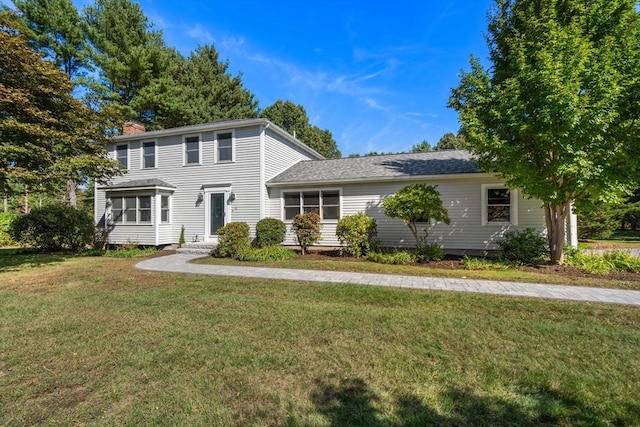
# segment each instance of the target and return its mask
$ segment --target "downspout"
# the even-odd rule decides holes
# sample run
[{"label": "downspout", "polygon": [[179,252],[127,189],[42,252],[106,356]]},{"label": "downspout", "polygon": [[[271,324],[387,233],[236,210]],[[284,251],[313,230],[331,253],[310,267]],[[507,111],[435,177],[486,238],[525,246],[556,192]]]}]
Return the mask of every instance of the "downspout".
[{"label": "downspout", "polygon": [[567,226],[568,242],[572,248],[578,248],[578,239],[577,220],[577,216],[575,213],[573,200],[569,205],[569,212],[567,216]]}]

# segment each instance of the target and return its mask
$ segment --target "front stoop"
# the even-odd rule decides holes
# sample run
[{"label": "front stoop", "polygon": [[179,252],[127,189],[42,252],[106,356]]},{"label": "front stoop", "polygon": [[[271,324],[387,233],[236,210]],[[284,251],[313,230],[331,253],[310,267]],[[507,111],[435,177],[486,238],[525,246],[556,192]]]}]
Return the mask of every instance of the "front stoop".
[{"label": "front stoop", "polygon": [[200,242],[193,242],[189,243],[186,243],[176,250],[177,253],[194,254],[211,255],[217,245],[212,243]]}]

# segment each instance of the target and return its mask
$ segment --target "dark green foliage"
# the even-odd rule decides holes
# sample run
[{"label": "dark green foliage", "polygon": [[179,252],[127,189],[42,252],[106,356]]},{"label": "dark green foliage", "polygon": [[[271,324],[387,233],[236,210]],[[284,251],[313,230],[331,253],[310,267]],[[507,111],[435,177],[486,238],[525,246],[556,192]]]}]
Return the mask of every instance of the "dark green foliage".
[{"label": "dark green foliage", "polygon": [[377,225],[375,219],[361,212],[357,214],[343,217],[338,221],[336,229],[336,234],[342,245],[347,245],[342,249],[350,255],[356,257],[361,257],[365,256],[370,252],[376,249],[377,245]]},{"label": "dark green foliage", "polygon": [[47,252],[65,249],[77,250],[82,249],[93,242],[94,236],[94,228],[93,219],[87,213],[65,205],[55,204],[34,209],[30,213],[19,217],[13,221],[10,232],[12,238],[23,245]]},{"label": "dark green foliage", "polygon": [[414,253],[406,251],[398,251],[396,252],[388,253],[372,252],[367,255],[367,260],[373,262],[382,264],[386,264],[405,265],[414,263],[417,261]]},{"label": "dark green foliage", "polygon": [[420,144],[414,145],[410,151],[416,153],[421,152],[428,152],[432,151],[432,148],[430,144],[427,140],[423,140]]},{"label": "dark green foliage", "polygon": [[506,260],[529,265],[538,265],[544,262],[544,258],[549,255],[549,248],[547,243],[547,239],[533,228],[528,228],[522,231],[510,231],[505,233],[502,239],[498,243],[501,253],[501,257]]},{"label": "dark green foliage", "polygon": [[10,246],[15,244],[16,242],[11,238],[10,233],[11,224],[17,215],[12,212],[6,212],[0,213],[0,247],[5,246]]},{"label": "dark green foliage", "polygon": [[182,224],[179,239],[179,247],[181,247],[186,243],[185,238],[185,228]]},{"label": "dark green foliage", "polygon": [[620,227],[620,217],[618,209],[608,204],[602,203],[598,203],[591,209],[578,211],[578,235],[579,239],[605,239],[611,236],[616,229]]},{"label": "dark green foliage", "polygon": [[263,218],[256,223],[256,242],[259,247],[264,247],[278,245],[284,241],[286,233],[286,226],[284,222],[275,218]]},{"label": "dark green foliage", "polygon": [[579,251],[572,251],[567,253],[567,258],[566,263],[571,266],[579,268],[588,273],[595,274],[607,274],[615,272],[627,272],[636,273],[640,272],[640,259],[624,252],[608,252],[601,255],[590,255],[582,253]]},{"label": "dark green foliage", "polygon": [[226,225],[218,229],[217,233],[219,237],[218,245],[214,254],[219,257],[235,257],[239,251],[250,246],[249,233],[249,227],[247,223],[243,222],[231,222]]},{"label": "dark green foliage", "polygon": [[421,262],[438,261],[444,258],[444,252],[442,248],[436,243],[430,244],[418,245],[414,251],[417,261]]},{"label": "dark green foliage", "polygon": [[240,261],[266,262],[267,261],[278,261],[290,259],[296,256],[296,252],[281,246],[272,245],[260,248],[244,247],[237,251],[235,258]]},{"label": "dark green foliage", "polygon": [[435,151],[443,150],[462,149],[466,149],[466,144],[464,136],[460,134],[456,135],[449,132],[442,136],[436,145],[433,149]]},{"label": "dark green foliage", "polygon": [[306,213],[296,215],[292,222],[292,230],[295,234],[299,243],[301,250],[303,256],[308,252],[308,247],[321,240],[322,238],[320,231],[320,216],[314,212],[304,212]]},{"label": "dark green foliage", "polygon": [[322,155],[328,158],[340,158],[341,154],[333,137],[332,133],[328,130],[323,130],[314,125],[310,124],[306,111],[302,105],[297,105],[290,101],[277,100],[274,104],[270,105],[261,112],[261,116],[268,119],[288,132]]}]

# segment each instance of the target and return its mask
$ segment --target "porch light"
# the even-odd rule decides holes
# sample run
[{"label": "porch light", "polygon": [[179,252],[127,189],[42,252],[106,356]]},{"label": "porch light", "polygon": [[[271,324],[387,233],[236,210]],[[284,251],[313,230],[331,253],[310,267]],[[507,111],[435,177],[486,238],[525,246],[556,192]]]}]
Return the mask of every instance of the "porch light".
[{"label": "porch light", "polygon": [[199,204],[203,202],[204,198],[204,194],[203,192],[199,192],[197,196],[196,204]]},{"label": "porch light", "polygon": [[232,191],[229,195],[228,200],[229,203],[231,203],[235,201],[236,197],[235,193],[233,192]]}]

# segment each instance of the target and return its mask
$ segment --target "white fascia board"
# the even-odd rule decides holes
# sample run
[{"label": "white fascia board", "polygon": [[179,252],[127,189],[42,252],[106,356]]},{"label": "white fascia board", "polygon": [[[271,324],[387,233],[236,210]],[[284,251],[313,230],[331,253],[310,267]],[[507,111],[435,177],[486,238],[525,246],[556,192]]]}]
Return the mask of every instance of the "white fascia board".
[{"label": "white fascia board", "polygon": [[267,187],[275,187],[309,186],[328,185],[354,184],[363,183],[386,183],[391,181],[402,182],[413,182],[436,181],[453,180],[470,179],[481,179],[490,178],[499,179],[496,175],[485,173],[466,173],[464,174],[448,174],[402,177],[383,177],[361,178],[327,180],[323,180],[314,182],[306,181],[296,182],[266,183]]}]

